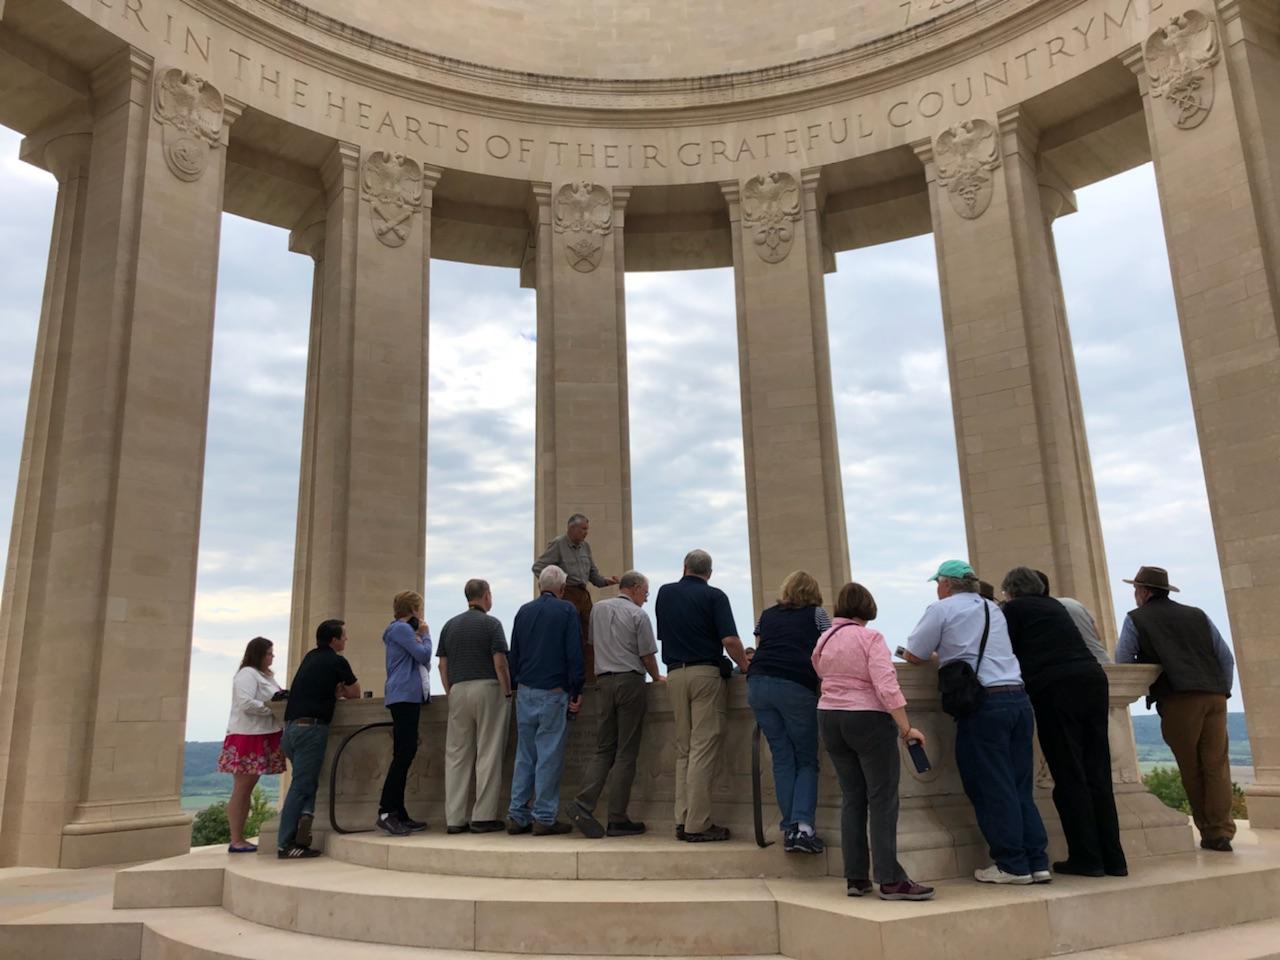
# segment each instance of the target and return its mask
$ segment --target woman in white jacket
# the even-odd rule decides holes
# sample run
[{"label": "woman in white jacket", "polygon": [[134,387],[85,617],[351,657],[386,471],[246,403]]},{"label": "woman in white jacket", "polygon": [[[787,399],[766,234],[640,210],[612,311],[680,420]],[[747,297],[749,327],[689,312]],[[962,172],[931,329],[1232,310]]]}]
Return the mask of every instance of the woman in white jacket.
[{"label": "woman in white jacket", "polygon": [[218,762],[218,771],[234,775],[234,786],[227,808],[231,836],[230,853],[256,852],[257,846],[246,841],[243,835],[253,791],[261,775],[284,773],[285,759],[280,749],[282,727],[267,705],[279,688],[270,668],[274,658],[272,641],[262,637],[256,637],[247,644],[243,659],[233,681],[233,698],[227,733]]}]

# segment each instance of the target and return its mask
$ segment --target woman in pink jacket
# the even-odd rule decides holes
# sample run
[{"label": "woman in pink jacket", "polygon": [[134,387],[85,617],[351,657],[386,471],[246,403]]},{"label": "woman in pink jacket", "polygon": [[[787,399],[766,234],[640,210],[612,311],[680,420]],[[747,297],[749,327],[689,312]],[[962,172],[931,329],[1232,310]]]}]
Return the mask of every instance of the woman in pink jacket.
[{"label": "woman in pink jacket", "polygon": [[898,739],[925,742],[924,734],[910,725],[895,669],[883,635],[865,625],[878,614],[873,596],[859,583],[847,583],[839,593],[832,627],[818,639],[811,661],[822,684],[818,706],[820,730],[842,789],[841,841],[848,896],[860,897],[871,890],[868,838],[868,813],[870,817],[870,841],[880,898],[888,900],[927,900],[933,898],[934,889],[911,881],[897,860],[900,757]]}]

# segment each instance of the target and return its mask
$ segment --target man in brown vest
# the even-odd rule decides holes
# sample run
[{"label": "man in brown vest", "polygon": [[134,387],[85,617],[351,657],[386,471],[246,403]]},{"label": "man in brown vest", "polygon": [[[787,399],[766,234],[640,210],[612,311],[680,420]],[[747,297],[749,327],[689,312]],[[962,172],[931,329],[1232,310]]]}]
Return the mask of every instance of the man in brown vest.
[{"label": "man in brown vest", "polygon": [[1162,665],[1163,671],[1151,687],[1147,699],[1148,707],[1153,701],[1161,718],[1162,735],[1174,754],[1203,848],[1230,853],[1236,828],[1231,813],[1233,795],[1228,752],[1227,708],[1233,684],[1234,658],[1215,625],[1202,610],[1174,602],[1168,595],[1179,590],[1170,584],[1166,569],[1144,565],[1128,583],[1133,585],[1137,607],[1126,616],[1116,651],[1116,663],[1150,663]]}]

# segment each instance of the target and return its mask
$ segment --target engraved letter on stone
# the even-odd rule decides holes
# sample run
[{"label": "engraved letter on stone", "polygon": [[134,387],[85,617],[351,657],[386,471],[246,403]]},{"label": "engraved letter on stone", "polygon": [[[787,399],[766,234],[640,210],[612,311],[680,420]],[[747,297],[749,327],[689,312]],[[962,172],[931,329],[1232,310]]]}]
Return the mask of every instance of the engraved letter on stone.
[{"label": "engraved letter on stone", "polygon": [[991,202],[993,191],[992,171],[999,167],[1000,161],[995,128],[985,120],[976,119],[961,122],[944,131],[935,138],[933,147],[939,183],[947,189],[952,206],[961,217],[974,220],[983,214]]},{"label": "engraved letter on stone", "polygon": [[371,206],[370,218],[375,237],[385,245],[393,248],[402,246],[408,239],[412,230],[412,217],[421,205],[423,185],[421,168],[417,162],[404,156],[376,150],[365,159],[361,181],[362,196]]},{"label": "engraved letter on stone", "polygon": [[785,259],[789,253],[794,239],[794,224],[801,216],[799,184],[791,174],[771,172],[749,179],[742,188],[741,209],[744,226],[751,234],[756,252],[765,262],[778,263]]},{"label": "engraved letter on stone", "polygon": [[1205,120],[1213,104],[1214,90],[1213,68],[1222,57],[1216,21],[1197,10],[1192,10],[1170,20],[1169,24],[1151,34],[1143,45],[1143,53],[1152,96],[1164,99],[1171,122],[1181,129],[1194,129]]},{"label": "engraved letter on stone", "polygon": [[207,166],[209,151],[219,146],[224,116],[224,100],[218,90],[197,75],[174,67],[159,71],[155,81],[154,116],[161,124],[165,160],[172,173],[181,180],[191,182],[198,180]]},{"label": "engraved letter on stone", "polygon": [[604,237],[612,228],[612,204],[610,194],[604,187],[584,181],[563,185],[557,192],[554,207],[554,228],[557,233],[568,233],[573,235],[566,239],[565,250],[567,261],[574,270],[584,273],[594,271],[601,261]]}]

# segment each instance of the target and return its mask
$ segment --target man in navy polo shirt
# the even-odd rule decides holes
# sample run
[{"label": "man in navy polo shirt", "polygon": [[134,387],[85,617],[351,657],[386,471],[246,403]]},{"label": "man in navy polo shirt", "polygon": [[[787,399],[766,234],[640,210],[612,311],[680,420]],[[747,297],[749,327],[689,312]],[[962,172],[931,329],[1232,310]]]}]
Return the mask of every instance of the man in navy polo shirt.
[{"label": "man in navy polo shirt", "polygon": [[704,550],[693,550],[685,557],[682,580],[660,587],[655,606],[662,657],[668,673],[668,690],[674,713],[676,736],[675,805],[676,838],[692,842],[729,840],[729,829],[711,823],[711,788],[719,753],[726,708],[721,665],[726,652],[745,674],[749,664],[736,628],[726,593],[707,584],[712,572],[712,558]]}]

